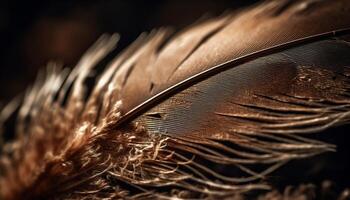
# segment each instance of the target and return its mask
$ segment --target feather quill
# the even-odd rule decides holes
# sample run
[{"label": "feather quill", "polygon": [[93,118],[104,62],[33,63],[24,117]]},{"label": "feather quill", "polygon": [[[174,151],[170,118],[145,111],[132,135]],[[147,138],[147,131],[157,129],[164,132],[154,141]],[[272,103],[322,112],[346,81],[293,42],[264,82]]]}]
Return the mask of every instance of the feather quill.
[{"label": "feather quill", "polygon": [[[346,0],[303,0],[297,1],[285,0],[265,2],[254,7],[196,24],[172,36],[170,29],[163,28],[141,36],[107,65],[105,70],[98,78],[91,94],[87,94],[84,80],[93,73],[95,65],[112,50],[118,41],[118,35],[104,35],[83,57],[71,72],[51,63],[45,77],[39,77],[34,85],[26,94],[17,114],[16,133],[15,139],[2,146],[0,164],[0,194],[3,199],[114,199],[122,198],[139,199],[174,199],[230,197],[256,189],[269,189],[267,175],[291,160],[305,158],[335,149],[333,145],[309,138],[307,134],[321,132],[331,127],[349,123],[350,117],[349,81],[350,71],[350,47],[348,37],[343,37],[350,33],[350,3]],[[1,125],[16,107],[14,102],[3,109],[0,116]]]}]

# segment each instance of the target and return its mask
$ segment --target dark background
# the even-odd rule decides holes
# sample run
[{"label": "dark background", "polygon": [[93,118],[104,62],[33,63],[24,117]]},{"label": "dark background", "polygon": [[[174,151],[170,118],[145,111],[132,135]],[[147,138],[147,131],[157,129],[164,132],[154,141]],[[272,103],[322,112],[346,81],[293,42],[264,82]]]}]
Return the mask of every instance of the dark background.
[{"label": "dark background", "polygon": [[8,0],[0,3],[0,59],[1,63],[0,78],[0,102],[5,102],[22,92],[33,82],[39,69],[43,67],[50,61],[60,61],[69,67],[73,66],[88,47],[103,33],[119,33],[121,37],[117,51],[123,48],[134,40],[142,31],[151,31],[154,27],[169,26],[179,29],[194,22],[204,16],[209,17],[219,15],[226,11],[248,6],[258,1],[256,0],[222,0],[218,1],[212,0],[172,0],[142,0],[138,1],[116,0],[59,0],[36,1]]}]

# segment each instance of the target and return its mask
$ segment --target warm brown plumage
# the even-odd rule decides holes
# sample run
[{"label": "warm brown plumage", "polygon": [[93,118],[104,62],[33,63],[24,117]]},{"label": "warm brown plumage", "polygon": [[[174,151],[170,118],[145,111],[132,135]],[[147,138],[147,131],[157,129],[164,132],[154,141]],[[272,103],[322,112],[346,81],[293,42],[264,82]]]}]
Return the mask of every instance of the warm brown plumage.
[{"label": "warm brown plumage", "polygon": [[[187,29],[174,35],[167,29],[159,29],[147,35],[143,34],[129,47],[113,60],[98,78],[92,92],[88,94],[85,80],[94,70],[95,65],[113,49],[118,39],[117,35],[103,36],[82,58],[78,65],[70,72],[54,64],[49,64],[47,76],[39,76],[37,82],[27,93],[17,115],[16,139],[3,145],[1,153],[0,193],[3,199],[111,199],[126,198],[137,199],[172,198],[215,198],[231,197],[255,189],[269,189],[269,179],[262,179],[280,166],[293,159],[299,159],[334,150],[333,145],[307,138],[307,134],[321,132],[331,127],[349,123],[350,115],[349,81],[350,71],[350,39],[350,0],[285,0],[268,2],[257,6],[194,25]],[[16,107],[15,101],[0,112],[0,126]]]}]

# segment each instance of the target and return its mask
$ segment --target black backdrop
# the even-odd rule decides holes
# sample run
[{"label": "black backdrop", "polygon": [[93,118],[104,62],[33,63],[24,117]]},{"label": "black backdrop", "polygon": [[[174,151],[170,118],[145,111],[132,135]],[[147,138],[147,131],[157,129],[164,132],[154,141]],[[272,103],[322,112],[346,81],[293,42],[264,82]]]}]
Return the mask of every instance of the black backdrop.
[{"label": "black backdrop", "polygon": [[37,1],[7,0],[0,3],[0,61],[1,65],[0,82],[0,101],[7,101],[27,87],[35,77],[39,68],[43,67],[48,61],[53,60],[61,61],[68,66],[73,66],[85,50],[103,33],[120,33],[122,37],[118,47],[118,51],[131,42],[143,31],[149,31],[160,26],[171,26],[177,29],[196,21],[200,17],[220,14],[226,11],[250,5],[258,1],[256,0],[222,0],[218,1],[212,0],[172,0],[141,0],[137,1],[117,0],[56,0]]}]

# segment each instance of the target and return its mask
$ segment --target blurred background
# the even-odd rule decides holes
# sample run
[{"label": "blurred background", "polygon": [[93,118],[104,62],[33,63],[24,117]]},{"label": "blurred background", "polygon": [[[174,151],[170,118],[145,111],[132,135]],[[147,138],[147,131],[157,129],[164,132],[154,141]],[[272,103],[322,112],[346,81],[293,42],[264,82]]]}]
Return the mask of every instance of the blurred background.
[{"label": "blurred background", "polygon": [[50,61],[59,61],[70,67],[74,66],[86,49],[103,33],[119,33],[121,38],[116,51],[120,50],[133,41],[140,33],[162,26],[170,26],[179,29],[194,22],[200,18],[220,15],[226,11],[247,6],[257,2],[257,0],[223,0],[219,1],[211,0],[172,0],[140,0],[136,1],[116,0],[63,0],[57,1],[49,0],[43,1],[33,0],[29,1],[13,0],[6,0],[1,2],[0,9],[0,49],[1,53],[0,88],[0,102],[6,102],[27,88],[34,80],[39,69],[43,67]]}]

